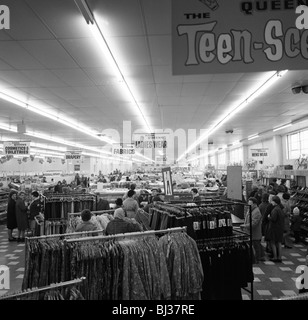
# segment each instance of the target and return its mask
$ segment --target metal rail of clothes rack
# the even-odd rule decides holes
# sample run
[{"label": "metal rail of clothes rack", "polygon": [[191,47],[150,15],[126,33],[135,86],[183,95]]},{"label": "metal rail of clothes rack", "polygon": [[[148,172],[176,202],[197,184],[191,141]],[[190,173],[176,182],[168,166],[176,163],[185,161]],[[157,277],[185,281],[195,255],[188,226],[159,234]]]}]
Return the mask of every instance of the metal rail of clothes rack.
[{"label": "metal rail of clothes rack", "polygon": [[25,296],[38,293],[40,292],[53,290],[59,288],[61,288],[78,284],[82,283],[86,278],[87,277],[83,277],[75,279],[58,283],[53,283],[47,286],[42,287],[40,288],[36,288],[28,289],[24,291],[20,292],[16,292],[12,294],[8,294],[6,295],[0,296],[0,300],[9,300],[22,297]]},{"label": "metal rail of clothes rack", "polygon": [[[109,210],[93,211],[91,211],[91,213],[96,215],[107,214],[113,214],[115,210],[116,209],[111,209]],[[75,212],[73,213],[68,213],[68,218],[75,216],[77,216],[81,215],[81,212]]]},{"label": "metal rail of clothes rack", "polygon": [[308,300],[308,293],[302,293],[304,294],[300,294],[291,296],[282,297],[276,300]]},{"label": "metal rail of clothes rack", "polygon": [[[57,234],[50,235],[46,235],[30,237],[25,237],[25,244],[27,245],[27,241],[37,240],[41,239],[41,240],[53,238],[63,238],[80,236],[84,235],[85,236],[89,234],[102,233],[105,231],[103,230],[93,230],[91,231],[86,231],[69,233]],[[27,246],[25,247],[27,248]]]}]

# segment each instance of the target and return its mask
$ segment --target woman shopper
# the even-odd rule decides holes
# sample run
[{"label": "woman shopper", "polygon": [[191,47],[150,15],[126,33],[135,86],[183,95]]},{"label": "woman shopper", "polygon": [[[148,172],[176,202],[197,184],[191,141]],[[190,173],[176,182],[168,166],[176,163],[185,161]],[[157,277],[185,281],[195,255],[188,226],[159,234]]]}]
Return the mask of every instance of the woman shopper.
[{"label": "woman shopper", "polygon": [[33,191],[31,195],[32,195],[32,200],[29,206],[29,212],[30,218],[29,216],[30,222],[30,226],[31,232],[34,237],[35,233],[35,228],[36,224],[35,217],[40,214],[42,207],[39,194],[37,191]]},{"label": "woman shopper", "polygon": [[129,190],[127,196],[129,197],[123,201],[123,208],[126,213],[128,218],[135,218],[138,210],[139,208],[138,202],[133,198],[135,193],[135,191],[131,190]]},{"label": "woman shopper", "polygon": [[27,211],[28,211],[27,207],[25,203],[25,199],[26,197],[25,192],[21,191],[20,193],[19,191],[18,197],[16,203],[16,215],[17,221],[18,235],[17,242],[24,242],[25,240],[25,232],[28,227],[28,222]]},{"label": "woman shopper", "polygon": [[114,213],[114,219],[109,222],[106,229],[106,235],[117,234],[133,232],[137,232],[142,231],[142,228],[140,224],[134,219],[126,218],[123,208],[117,208]]},{"label": "woman shopper", "polygon": [[291,230],[290,225],[291,207],[289,199],[290,199],[290,194],[288,193],[284,193],[282,197],[283,198],[282,201],[284,217],[284,226],[283,243],[285,248],[292,248],[292,243],[290,238],[290,234]]},{"label": "woman shopper", "polygon": [[284,219],[283,206],[282,206],[280,198],[278,196],[274,196],[271,201],[273,208],[271,212],[268,216],[269,222],[269,237],[271,245],[273,256],[270,260],[274,262],[282,262],[281,253],[282,255],[282,246],[284,227]]},{"label": "woman shopper", "polygon": [[8,241],[15,241],[18,239],[14,237],[13,236],[13,231],[16,227],[17,228],[16,209],[16,200],[18,192],[19,191],[13,190],[11,190],[8,197],[7,212],[7,221],[8,237]]},{"label": "woman shopper", "polygon": [[[260,261],[265,261],[264,252],[263,248],[261,244],[262,234],[261,228],[262,222],[262,216],[257,204],[257,199],[251,196],[248,200],[248,205],[252,206],[251,207],[251,216],[252,242],[253,246],[254,256],[255,263],[258,263]],[[250,212],[248,212],[245,218],[244,224],[240,226],[248,233],[250,232]]]}]

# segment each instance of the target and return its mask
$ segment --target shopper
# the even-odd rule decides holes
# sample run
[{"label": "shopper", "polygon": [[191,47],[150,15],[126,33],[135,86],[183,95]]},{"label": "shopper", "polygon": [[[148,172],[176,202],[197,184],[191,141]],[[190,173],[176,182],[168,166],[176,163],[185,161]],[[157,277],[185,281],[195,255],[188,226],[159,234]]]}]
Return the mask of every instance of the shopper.
[{"label": "shopper", "polygon": [[31,195],[32,195],[32,200],[28,208],[29,210],[30,228],[32,235],[35,235],[35,228],[36,224],[35,217],[40,214],[42,207],[39,194],[37,191],[33,191]]},{"label": "shopper", "polygon": [[288,193],[288,187],[286,185],[286,179],[282,179],[281,182],[281,184],[280,184],[284,189],[284,193]]},{"label": "shopper", "polygon": [[[252,206],[251,207],[251,223],[252,235],[251,233],[254,255],[254,260],[256,264],[260,261],[265,261],[264,252],[263,248],[261,244],[262,234],[261,225],[262,227],[262,216],[257,204],[257,199],[251,196],[248,200],[248,205]],[[249,211],[246,215],[244,224],[240,226],[248,233],[250,233],[250,213]]]},{"label": "shopper", "polygon": [[136,185],[137,184],[133,183],[130,185],[130,189],[125,193],[123,197],[123,201],[127,199],[128,197],[128,193],[131,189],[134,193],[133,194],[133,200],[134,198],[137,202],[138,201],[138,197],[135,188],[136,190]]},{"label": "shopper", "polygon": [[99,211],[110,210],[110,206],[108,200],[105,199],[101,197],[100,196],[96,206],[96,210]]},{"label": "shopper", "polygon": [[62,189],[63,185],[62,187],[62,182],[60,181],[59,180],[57,184],[54,188],[54,193],[62,193]]},{"label": "shopper", "polygon": [[98,230],[97,225],[91,221],[92,215],[91,211],[89,209],[85,209],[81,212],[81,216],[82,222],[80,222],[77,226],[75,230],[76,232],[93,231]]},{"label": "shopper", "polygon": [[15,241],[18,239],[15,237],[13,237],[13,231],[16,227],[17,228],[16,209],[16,202],[18,191],[16,190],[11,190],[8,197],[7,212],[7,221],[8,237],[8,241]]},{"label": "shopper", "polygon": [[135,218],[137,213],[137,211],[139,208],[138,202],[133,198],[133,197],[135,193],[133,190],[129,190],[127,196],[129,197],[123,201],[123,208],[126,212],[127,213],[127,217],[131,218]]},{"label": "shopper", "polygon": [[293,215],[291,218],[291,229],[293,232],[295,240],[295,243],[299,243],[301,240],[301,228],[302,218],[300,214],[300,211],[298,207],[295,207],[293,210]]},{"label": "shopper", "polygon": [[134,219],[132,219],[125,217],[125,213],[123,209],[124,208],[117,208],[114,213],[114,219],[108,223],[106,230],[107,235],[124,233],[135,232],[141,231],[142,229],[141,225]]},{"label": "shopper", "polygon": [[191,191],[193,199],[193,202],[197,204],[197,205],[201,204],[201,198],[199,194],[197,189],[196,188],[192,188]]},{"label": "shopper", "polygon": [[124,207],[123,206],[123,202],[122,198],[117,198],[115,202],[116,206],[115,205],[115,209],[120,208]]},{"label": "shopper", "polygon": [[291,232],[290,225],[291,206],[290,203],[290,194],[288,193],[284,193],[282,197],[283,198],[281,204],[282,202],[283,207],[284,219],[284,230],[283,243],[285,248],[292,248],[290,236],[290,230]]},{"label": "shopper", "polygon": [[20,191],[17,198],[16,203],[16,215],[17,221],[18,235],[17,242],[24,242],[25,240],[25,232],[28,227],[28,220],[27,213],[28,209],[26,204],[25,201],[26,197],[25,192],[21,191]]},{"label": "shopper", "polygon": [[280,198],[278,196],[274,196],[271,201],[273,208],[271,212],[268,216],[269,222],[269,227],[268,229],[269,233],[269,237],[271,244],[272,252],[273,256],[270,260],[274,262],[282,262],[281,258],[282,250],[282,246],[284,227],[284,214],[282,210],[283,208]]}]

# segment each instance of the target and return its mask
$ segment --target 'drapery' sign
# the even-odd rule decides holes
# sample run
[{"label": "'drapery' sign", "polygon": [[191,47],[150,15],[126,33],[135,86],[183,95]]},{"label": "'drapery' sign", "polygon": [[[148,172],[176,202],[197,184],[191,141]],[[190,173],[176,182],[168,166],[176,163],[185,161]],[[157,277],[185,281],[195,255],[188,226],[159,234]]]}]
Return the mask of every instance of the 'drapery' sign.
[{"label": "'drapery' sign", "polygon": [[173,75],[198,74],[231,73],[282,70],[301,70],[308,65],[308,30],[296,28],[296,22],[298,16],[295,9],[300,5],[308,5],[308,0],[275,0],[263,1],[217,0],[172,0],[172,47]]}]

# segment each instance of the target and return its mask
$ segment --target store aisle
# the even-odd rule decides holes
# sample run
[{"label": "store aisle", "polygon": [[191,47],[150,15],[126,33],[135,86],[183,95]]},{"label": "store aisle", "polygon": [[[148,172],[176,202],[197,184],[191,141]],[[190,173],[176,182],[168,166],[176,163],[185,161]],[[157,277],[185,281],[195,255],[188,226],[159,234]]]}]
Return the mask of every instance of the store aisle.
[{"label": "store aisle", "polygon": [[[3,289],[0,285],[0,295],[13,292],[20,291],[21,289],[24,274],[25,252],[24,247],[25,249],[25,244],[16,242],[9,242],[7,235],[7,230],[5,225],[0,225],[0,265],[4,265],[9,267],[10,275],[10,289]],[[16,234],[13,235],[16,237]]]},{"label": "store aisle", "polygon": [[[254,300],[270,300],[279,298],[285,296],[293,295],[299,293],[295,285],[295,280],[299,275],[294,272],[299,265],[305,264],[305,260],[307,249],[307,245],[301,244],[295,244],[292,249],[283,249],[283,258],[282,263],[276,263],[269,261],[261,262],[253,267],[255,277],[254,286]],[[16,242],[9,242],[7,239],[6,225],[0,225],[0,265],[7,265],[10,269],[10,286],[9,290],[0,290],[0,295],[8,293],[12,293],[21,290],[22,282],[24,274],[25,254],[24,249],[26,244],[20,244]],[[248,293],[243,290],[243,300],[250,300]]]}]

